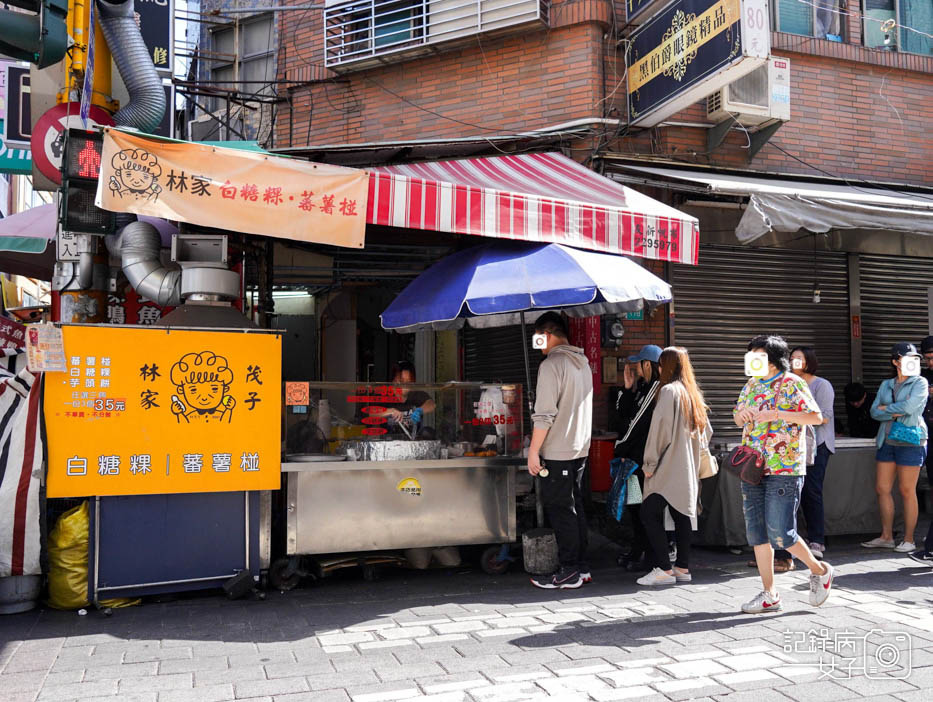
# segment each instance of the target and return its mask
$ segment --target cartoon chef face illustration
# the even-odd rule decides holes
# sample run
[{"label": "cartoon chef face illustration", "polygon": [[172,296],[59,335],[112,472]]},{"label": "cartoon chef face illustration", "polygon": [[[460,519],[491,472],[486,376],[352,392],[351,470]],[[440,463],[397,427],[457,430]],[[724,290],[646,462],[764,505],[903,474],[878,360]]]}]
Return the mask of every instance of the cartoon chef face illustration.
[{"label": "cartoon chef face illustration", "polygon": [[157,184],[162,172],[157,157],[141,149],[124,149],[114,154],[111,163],[115,173],[110,177],[109,187],[112,192],[122,198],[129,198],[139,200],[157,200],[162,188]]},{"label": "cartoon chef face illustration", "polygon": [[170,372],[170,379],[178,394],[173,395],[171,410],[178,422],[217,422],[230,421],[235,403],[234,397],[228,394],[233,380],[233,374],[226,359],[209,351],[197,353],[188,353],[175,363]]}]

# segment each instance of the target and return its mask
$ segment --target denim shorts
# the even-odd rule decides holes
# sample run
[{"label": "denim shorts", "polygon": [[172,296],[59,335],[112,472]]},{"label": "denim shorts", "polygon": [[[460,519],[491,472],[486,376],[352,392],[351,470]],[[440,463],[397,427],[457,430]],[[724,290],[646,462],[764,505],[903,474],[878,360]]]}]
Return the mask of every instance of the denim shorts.
[{"label": "denim shorts", "polygon": [[797,543],[796,519],[802,488],[805,478],[801,476],[768,475],[764,477],[759,485],[741,484],[744,516],[746,525],[746,534],[749,545],[754,546],[770,543],[774,549],[786,549]]},{"label": "denim shorts", "polygon": [[876,451],[876,461],[881,462],[894,462],[896,465],[908,467],[919,467],[923,465],[927,454],[927,450],[926,446],[918,446],[894,445],[886,442]]}]

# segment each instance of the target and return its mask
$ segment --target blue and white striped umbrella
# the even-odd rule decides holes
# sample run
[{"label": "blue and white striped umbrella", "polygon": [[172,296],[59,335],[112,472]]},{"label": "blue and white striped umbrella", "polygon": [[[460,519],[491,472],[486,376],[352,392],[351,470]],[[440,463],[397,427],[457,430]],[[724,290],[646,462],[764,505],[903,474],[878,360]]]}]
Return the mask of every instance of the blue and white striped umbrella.
[{"label": "blue and white striped umbrella", "polygon": [[494,241],[452,254],[425,271],[409,284],[381,315],[382,328],[404,332],[432,329],[458,329],[469,319],[471,326],[501,326],[518,323],[522,312],[531,311],[559,310],[576,317],[649,309],[672,300],[671,288],[667,283],[629,259],[619,255],[580,250],[559,244],[529,244],[506,241]]}]

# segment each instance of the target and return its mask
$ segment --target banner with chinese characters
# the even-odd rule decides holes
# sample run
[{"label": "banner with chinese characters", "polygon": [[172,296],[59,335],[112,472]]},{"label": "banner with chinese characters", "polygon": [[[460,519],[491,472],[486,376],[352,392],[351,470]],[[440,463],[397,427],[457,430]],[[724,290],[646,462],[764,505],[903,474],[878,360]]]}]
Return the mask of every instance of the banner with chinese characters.
[{"label": "banner with chinese characters", "polygon": [[48,441],[48,497],[186,493],[278,489],[280,485],[281,382],[281,338],[278,333],[185,331],[156,328],[63,325],[66,371],[46,374],[44,407]]},{"label": "banner with chinese characters", "polygon": [[10,319],[0,317],[0,348],[20,348],[24,347],[26,342],[25,337],[26,326]]},{"label": "banner with chinese characters", "polygon": [[594,394],[598,394],[601,390],[602,380],[601,335],[601,319],[599,315],[583,318],[569,318],[570,344],[583,349],[591,367]]},{"label": "banner with chinese characters", "polygon": [[770,22],[767,0],[674,0],[662,9],[657,11],[631,35],[629,48],[626,53],[629,115],[630,124],[641,126],[653,126],[676,112],[713,93],[728,82],[736,80],[760,65],[770,54]]},{"label": "banner with chinese characters", "polygon": [[356,248],[364,247],[368,191],[368,175],[366,171],[196,143],[158,140],[109,129],[105,131],[95,205],[108,210],[144,214],[216,228],[309,242]]}]

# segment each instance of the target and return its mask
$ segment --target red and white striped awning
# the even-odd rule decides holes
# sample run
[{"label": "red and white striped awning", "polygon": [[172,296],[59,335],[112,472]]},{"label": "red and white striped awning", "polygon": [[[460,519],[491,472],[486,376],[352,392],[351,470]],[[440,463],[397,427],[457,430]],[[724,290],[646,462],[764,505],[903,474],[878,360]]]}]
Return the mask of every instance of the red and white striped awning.
[{"label": "red and white striped awning", "polygon": [[580,248],[696,265],[699,231],[697,219],[602,176],[555,152],[429,162],[371,168],[367,222],[372,224],[500,238],[559,243]]}]

